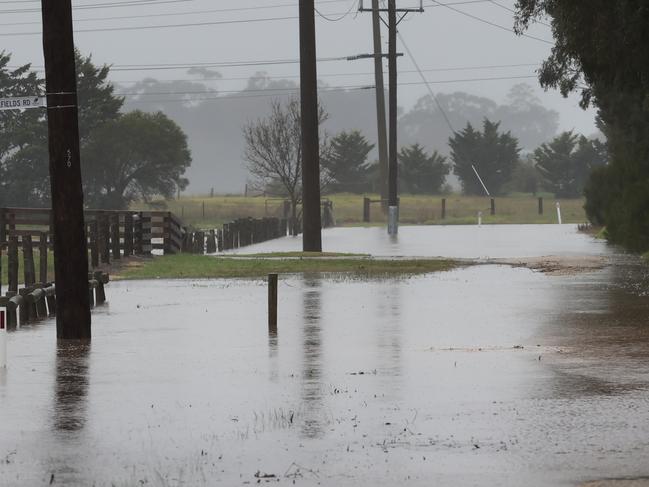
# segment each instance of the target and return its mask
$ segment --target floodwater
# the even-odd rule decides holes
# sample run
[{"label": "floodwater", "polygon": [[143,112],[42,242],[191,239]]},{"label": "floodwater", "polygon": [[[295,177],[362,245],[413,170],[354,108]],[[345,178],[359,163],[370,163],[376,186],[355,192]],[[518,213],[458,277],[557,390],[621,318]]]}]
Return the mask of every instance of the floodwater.
[{"label": "floodwater", "polygon": [[[609,255],[615,264],[600,270],[568,276],[550,276],[522,268],[486,265],[409,278],[367,280],[318,275],[292,275],[280,277],[278,331],[269,334],[266,322],[266,284],[258,280],[222,280],[113,282],[107,288],[110,304],[94,311],[92,345],[56,344],[52,321],[26,327],[9,335],[9,368],[0,372],[0,485],[245,485],[250,484],[311,485],[517,486],[574,485],[600,478],[641,478],[649,475],[649,274],[641,264],[590,238],[566,232],[555,247],[538,243],[541,254],[569,251]],[[409,248],[403,231],[398,241]]]},{"label": "floodwater", "polygon": [[[404,226],[399,228],[399,234],[396,238],[388,235],[384,227],[369,227],[331,228],[323,231],[323,249],[329,252],[364,253],[383,257],[390,256],[472,258],[470,259],[533,257],[551,255],[573,256],[578,255],[600,255],[609,253],[605,242],[577,232],[576,225],[549,225],[495,225],[471,226],[465,225],[435,226]],[[242,254],[262,252],[289,252],[302,250],[302,237],[286,237],[250,246],[243,247],[229,252]]]}]

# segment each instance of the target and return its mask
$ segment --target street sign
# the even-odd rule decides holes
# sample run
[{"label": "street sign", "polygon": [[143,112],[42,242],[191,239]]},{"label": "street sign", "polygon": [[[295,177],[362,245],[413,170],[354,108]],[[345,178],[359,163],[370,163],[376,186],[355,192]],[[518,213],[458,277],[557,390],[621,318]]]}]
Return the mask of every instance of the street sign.
[{"label": "street sign", "polygon": [[36,108],[41,108],[46,106],[46,101],[45,97],[35,96],[30,96],[26,97],[0,98],[0,110],[18,110]]}]

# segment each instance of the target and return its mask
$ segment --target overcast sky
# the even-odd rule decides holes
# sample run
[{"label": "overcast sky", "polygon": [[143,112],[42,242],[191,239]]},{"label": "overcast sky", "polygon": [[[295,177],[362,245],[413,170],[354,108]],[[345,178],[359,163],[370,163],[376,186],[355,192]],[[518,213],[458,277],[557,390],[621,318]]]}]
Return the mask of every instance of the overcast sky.
[{"label": "overcast sky", "polygon": [[[260,63],[253,66],[213,66],[223,77],[212,85],[222,91],[239,90],[245,85],[245,78],[259,71],[266,71],[271,77],[297,77],[298,63],[262,64],[271,61],[292,61],[299,57],[297,0],[78,0],[73,2],[75,10],[75,42],[84,54],[92,53],[95,62],[115,65],[111,79],[121,82],[135,81],[147,76],[163,79],[190,79],[186,69],[134,69],[163,64],[233,63],[255,61]],[[400,25],[400,31],[434,91],[450,92],[459,90],[490,97],[501,103],[512,85],[524,81],[539,87],[534,77],[536,67],[550,51],[550,28],[538,24],[528,33],[538,39],[520,37],[498,26],[511,29],[513,0],[442,0],[448,6],[442,6],[431,0],[424,0],[425,13],[410,13]],[[373,84],[371,60],[349,61],[326,60],[372,51],[371,13],[357,13],[358,0],[316,0],[317,11],[336,22],[317,16],[319,77],[330,86],[361,86]],[[13,65],[30,62],[37,66],[43,65],[40,31],[40,0],[1,1],[0,33],[4,50],[13,54]],[[545,93],[537,87],[539,97],[546,106],[561,112],[561,129],[576,129],[587,134],[594,133],[593,112],[584,112],[578,106],[577,96],[566,100],[554,92]],[[399,105],[408,108],[427,92],[408,55],[399,61],[400,76]],[[397,6],[418,6],[414,0],[397,0]],[[513,78],[488,81],[484,78]]]}]

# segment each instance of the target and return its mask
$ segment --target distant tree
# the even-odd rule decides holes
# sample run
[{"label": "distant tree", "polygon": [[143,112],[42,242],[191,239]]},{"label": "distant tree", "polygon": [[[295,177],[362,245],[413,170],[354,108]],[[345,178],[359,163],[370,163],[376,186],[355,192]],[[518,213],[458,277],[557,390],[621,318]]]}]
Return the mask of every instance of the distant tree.
[{"label": "distant tree", "polygon": [[558,197],[567,198],[572,198],[581,196],[589,176],[593,169],[606,164],[606,156],[603,145],[597,141],[591,141],[579,135],[569,131],[564,132],[548,143],[541,145],[534,153],[535,166],[542,176],[544,187]]},{"label": "distant tree", "polygon": [[511,178],[509,182],[505,184],[503,188],[504,192],[509,193],[517,192],[522,193],[530,193],[534,195],[541,189],[542,178],[535,166],[533,155],[529,155],[525,158],[520,160],[512,172]]},{"label": "distant tree", "polygon": [[[277,100],[271,102],[271,113],[265,118],[246,124],[242,129],[245,142],[244,156],[250,173],[256,186],[266,189],[268,187],[282,187],[284,194],[291,202],[293,223],[297,221],[297,206],[301,202],[302,192],[302,151],[301,128],[301,112],[299,100],[292,98],[284,104]],[[322,160],[327,159],[326,146],[326,137],[322,134],[320,138],[321,146],[320,156]],[[321,124],[328,118],[326,113],[321,106],[319,112],[319,123]],[[326,177],[326,171],[321,171],[321,178]]]},{"label": "distant tree", "polygon": [[634,250],[645,251],[649,249],[649,102],[649,58],[646,54],[646,47],[649,43],[647,2],[636,0],[598,1],[539,0],[516,0],[516,31],[523,32],[538,19],[549,21],[555,39],[550,54],[539,69],[539,81],[544,88],[556,88],[565,96],[572,92],[580,91],[582,108],[595,104],[611,156],[610,164],[593,171],[593,177],[586,189],[586,209],[589,217],[606,226],[609,239]]},{"label": "distant tree", "polygon": [[491,195],[501,194],[504,186],[511,178],[512,173],[518,162],[520,150],[516,139],[508,132],[503,133],[499,131],[500,122],[492,122],[485,118],[483,122],[483,132],[477,131],[469,123],[462,132],[457,132],[449,140],[451,151],[451,157],[454,163],[454,174],[458,176],[465,194],[474,195],[483,195],[484,191],[472,167],[475,167]]},{"label": "distant tree", "polygon": [[442,147],[453,134],[446,119],[456,128],[462,128],[469,122],[475,127],[481,124],[485,117],[491,120],[500,120],[503,132],[508,130],[519,140],[519,144],[523,149],[532,150],[555,135],[558,127],[559,115],[556,111],[546,108],[535,95],[532,87],[526,84],[519,84],[512,87],[504,103],[498,103],[492,99],[462,92],[446,93],[437,93],[434,100],[429,94],[419,99],[414,106],[399,119],[399,140],[407,144],[425,140],[426,148]]},{"label": "distant tree", "polygon": [[87,144],[85,162],[83,167],[86,197],[87,202],[92,206],[102,208],[126,208],[134,200],[148,200],[155,195],[161,195],[167,198],[172,197],[178,188],[184,189],[188,182],[182,176],[191,163],[191,156],[187,144],[187,138],[183,131],[171,120],[161,112],[152,114],[135,111],[122,115],[117,119],[106,123],[93,131]]},{"label": "distant tree", "polygon": [[329,191],[336,192],[362,193],[371,190],[370,172],[371,168],[367,161],[367,156],[374,146],[367,141],[360,131],[355,130],[350,132],[343,131],[331,139],[327,156],[321,161],[324,168],[328,171],[331,181],[328,187]]},{"label": "distant tree", "polygon": [[93,131],[108,122],[119,118],[124,101],[123,97],[115,95],[114,86],[107,81],[110,70],[109,65],[96,66],[92,61],[92,56],[83,57],[79,51],[75,49],[75,62],[77,78],[79,129],[80,141],[82,149]]},{"label": "distant tree", "polygon": [[450,171],[450,167],[446,162],[446,158],[435,151],[430,156],[420,144],[414,144],[400,149],[399,158],[399,170],[400,188],[402,192],[414,194],[439,194],[447,176]]},{"label": "distant tree", "polygon": [[[45,112],[39,109],[0,111],[0,206],[13,205],[40,205],[42,201],[49,193],[48,166],[44,164],[47,159],[33,161],[37,155],[32,149],[34,143],[45,137],[46,144],[46,130],[44,134]],[[0,55],[0,92],[3,97],[13,97],[39,95],[43,90],[43,80],[34,72],[29,64],[14,68],[10,67],[11,56],[3,51]],[[43,173],[38,179],[38,184],[32,184],[32,175],[36,173],[30,168],[34,165],[36,171]],[[21,156],[30,151],[29,164],[23,164]]]},{"label": "distant tree", "polygon": [[[41,206],[49,204],[50,196],[48,140],[47,125],[43,110],[26,110],[22,111],[5,111],[0,114],[2,127],[0,139],[0,203],[27,206]],[[109,66],[96,67],[89,56],[84,58],[79,51],[75,51],[78,99],[79,127],[82,167],[85,174],[89,174],[89,167],[93,167],[92,161],[88,161],[87,144],[93,132],[107,122],[116,120],[119,116],[124,100],[114,94],[114,87],[107,81]],[[5,96],[17,96],[39,94],[43,89],[43,81],[34,73],[29,71],[29,64],[11,72],[6,69],[9,59],[9,55],[0,55],[0,89]]]}]

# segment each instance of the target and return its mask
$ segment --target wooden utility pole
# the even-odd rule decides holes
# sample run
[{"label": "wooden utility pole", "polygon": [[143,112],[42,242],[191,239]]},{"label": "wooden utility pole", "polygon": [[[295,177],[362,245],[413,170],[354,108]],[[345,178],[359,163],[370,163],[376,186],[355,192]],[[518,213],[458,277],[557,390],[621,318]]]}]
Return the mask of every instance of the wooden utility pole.
[{"label": "wooden utility pole", "polygon": [[397,51],[396,47],[397,37],[397,27],[396,4],[396,0],[388,0],[389,54],[389,149],[388,182],[388,233],[392,235],[396,235],[398,231],[398,190],[397,186],[398,180],[398,171],[397,128]]},{"label": "wooden utility pole", "polygon": [[385,100],[383,70],[383,60],[381,38],[381,24],[379,0],[372,0],[372,15],[373,33],[375,76],[376,109],[377,113],[377,130],[380,180],[380,192],[382,203],[381,207],[385,208],[384,204],[388,197],[388,153]]},{"label": "wooden utility pole", "polygon": [[53,216],[56,294],[57,302],[57,339],[91,339],[91,322],[89,300],[87,244],[85,233],[79,141],[75,60],[71,0],[41,0],[43,25],[43,43],[46,80],[51,192]]},{"label": "wooden utility pole", "polygon": [[315,9],[314,0],[300,0],[299,5],[300,27],[300,71],[302,146],[303,220],[303,251],[322,251],[321,234],[319,141],[318,137],[319,125],[317,84],[316,47],[315,22]]}]

